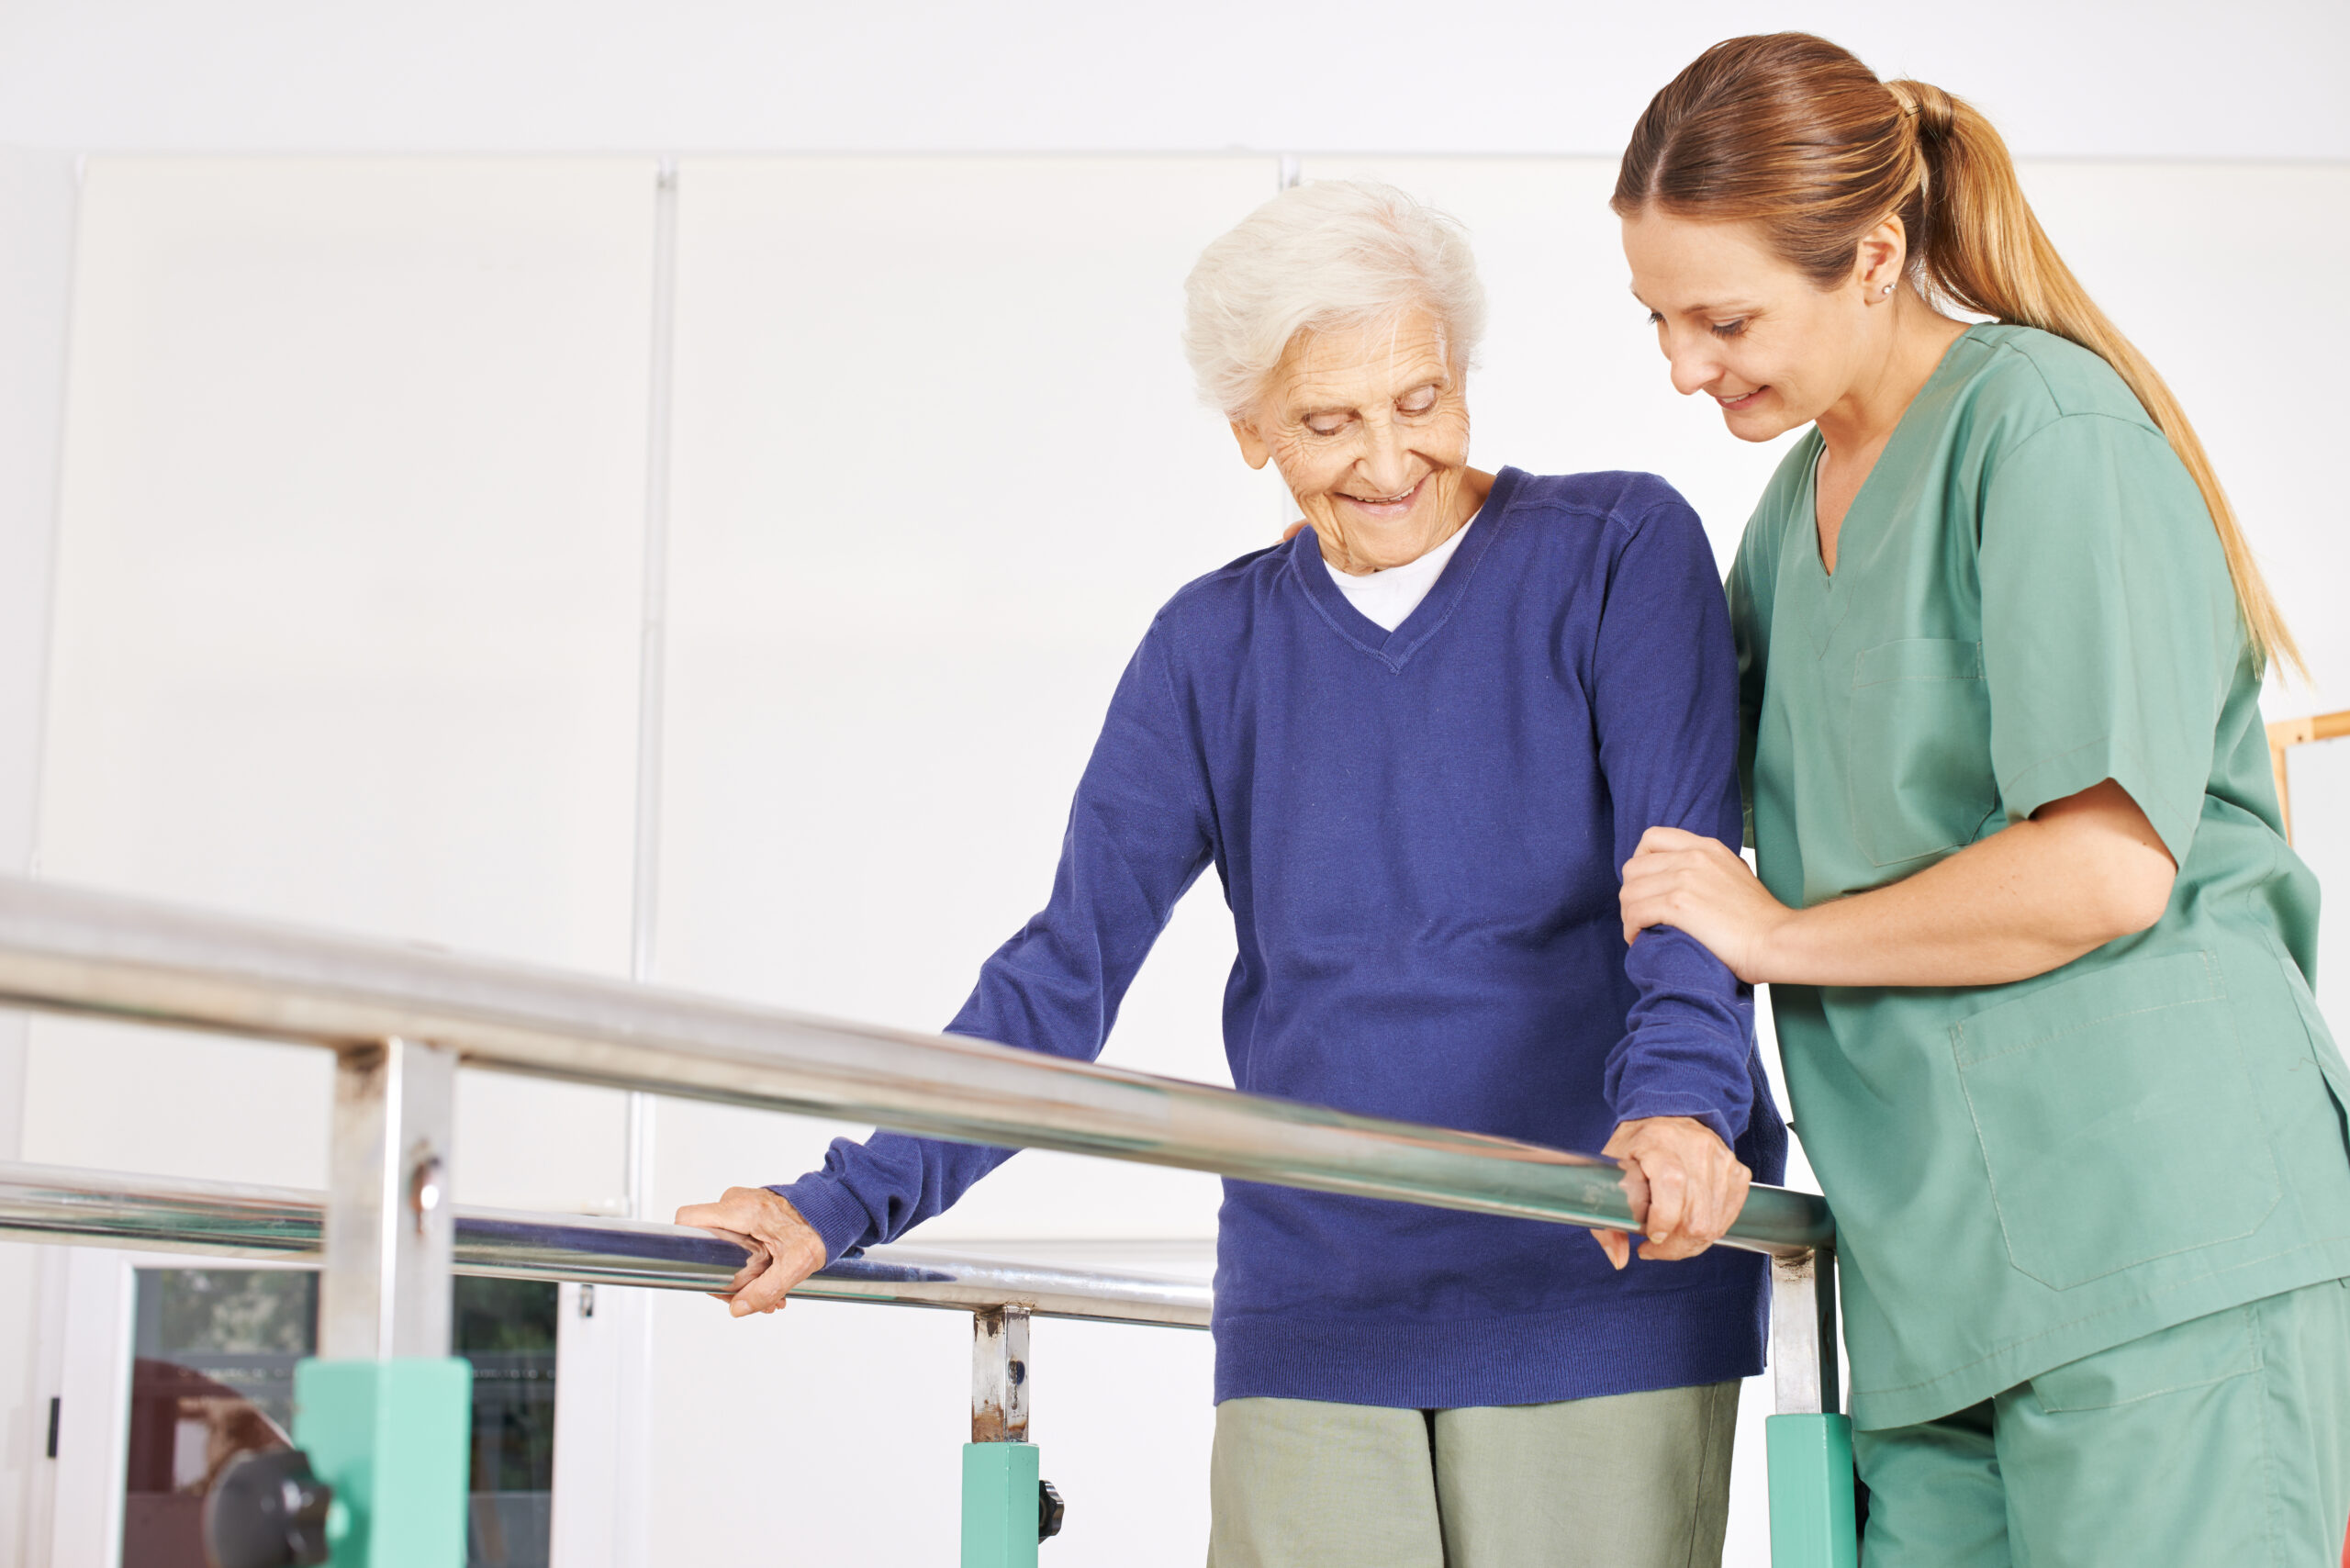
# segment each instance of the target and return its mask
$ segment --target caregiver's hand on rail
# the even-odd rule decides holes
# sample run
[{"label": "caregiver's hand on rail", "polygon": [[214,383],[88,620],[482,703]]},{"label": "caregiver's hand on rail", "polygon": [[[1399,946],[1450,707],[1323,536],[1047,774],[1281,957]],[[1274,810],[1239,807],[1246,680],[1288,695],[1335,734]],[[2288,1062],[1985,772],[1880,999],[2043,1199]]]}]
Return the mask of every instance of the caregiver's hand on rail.
[{"label": "caregiver's hand on rail", "polygon": [[711,1293],[728,1303],[730,1314],[736,1317],[781,1310],[789,1291],[825,1265],[824,1243],[789,1202],[767,1188],[730,1187],[717,1203],[688,1204],[676,1211],[676,1224],[719,1231],[745,1246],[753,1253],[722,1293]]},{"label": "caregiver's hand on rail", "polygon": [[[1601,1152],[1620,1161],[1632,1210],[1645,1235],[1637,1255],[1645,1260],[1677,1260],[1698,1255],[1720,1238],[1739,1215],[1751,1186],[1751,1172],[1707,1126],[1690,1117],[1651,1117],[1620,1123]],[[1632,1255],[1629,1237],[1618,1229],[1592,1230],[1616,1270],[1625,1269]]]},{"label": "caregiver's hand on rail", "polygon": [[2161,839],[2127,791],[2108,778],[1895,883],[1796,911],[1778,902],[1737,855],[1715,840],[1665,826],[1650,828],[1625,869],[1620,899],[1625,939],[1651,925],[1672,925],[1694,936],[1745,981],[1841,986],[1976,986],[2000,984],[2045,973],[2111,941],[2152,927],[2166,909],[2177,868]]}]

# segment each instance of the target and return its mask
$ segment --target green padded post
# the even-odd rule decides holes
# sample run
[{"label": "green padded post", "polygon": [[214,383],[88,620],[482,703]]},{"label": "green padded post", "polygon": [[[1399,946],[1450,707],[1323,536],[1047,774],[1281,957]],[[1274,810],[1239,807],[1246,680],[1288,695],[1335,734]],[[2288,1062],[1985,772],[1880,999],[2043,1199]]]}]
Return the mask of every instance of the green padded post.
[{"label": "green padded post", "polygon": [[1040,1460],[1038,1449],[1024,1441],[968,1443],[963,1450],[961,1568],[1036,1568],[1038,1562]]},{"label": "green padded post", "polygon": [[464,1359],[408,1358],[382,1361],[304,1361],[296,1372],[294,1441],[308,1454],[315,1473],[332,1486],[344,1528],[330,1534],[330,1568],[464,1568],[466,1557],[465,1512],[471,1417],[471,1366]]},{"label": "green padded post", "polygon": [[1858,1568],[1851,1422],[1842,1414],[1777,1414],[1765,1419],[1772,1568]]}]

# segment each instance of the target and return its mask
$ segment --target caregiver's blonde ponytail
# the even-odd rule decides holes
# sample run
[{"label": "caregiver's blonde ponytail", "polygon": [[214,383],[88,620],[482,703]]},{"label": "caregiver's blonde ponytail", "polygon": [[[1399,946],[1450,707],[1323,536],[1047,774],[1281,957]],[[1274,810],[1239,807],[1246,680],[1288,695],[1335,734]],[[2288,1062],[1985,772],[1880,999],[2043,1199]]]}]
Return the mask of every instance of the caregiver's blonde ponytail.
[{"label": "caregiver's blonde ponytail", "polygon": [[1909,79],[1881,82],[1847,50],[1809,34],[1784,33],[1730,39],[1707,50],[1653,98],[1627,148],[1611,206],[1627,218],[1653,206],[1669,214],[1757,223],[1782,257],[1826,287],[1851,276],[1860,240],[1889,217],[1898,216],[1908,235],[1911,278],[1923,293],[1969,311],[2058,334],[2099,355],[2120,375],[2171,445],[2201,492],[2221,544],[2248,638],[2262,667],[2276,659],[2306,674],[2300,652],[2244,540],[2233,509],[2191,423],[2161,376],[2092,300],[2057,252],[2031,211],[2003,140],[1978,110],[1936,87]]}]

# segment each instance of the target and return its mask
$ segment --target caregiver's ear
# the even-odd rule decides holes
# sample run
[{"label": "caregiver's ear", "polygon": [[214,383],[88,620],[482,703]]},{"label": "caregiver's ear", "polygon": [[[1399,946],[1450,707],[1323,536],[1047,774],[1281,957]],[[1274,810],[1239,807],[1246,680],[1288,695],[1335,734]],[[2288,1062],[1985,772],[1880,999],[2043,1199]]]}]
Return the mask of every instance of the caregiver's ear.
[{"label": "caregiver's ear", "polygon": [[1907,266],[1907,230],[1898,216],[1889,216],[1861,239],[1856,250],[1855,279],[1866,302],[1874,303],[1886,297],[1886,284],[1898,285]]},{"label": "caregiver's ear", "polygon": [[1230,428],[1238,444],[1245,461],[1253,469],[1262,469],[1270,460],[1270,448],[1251,424],[1237,420],[1231,420]]}]

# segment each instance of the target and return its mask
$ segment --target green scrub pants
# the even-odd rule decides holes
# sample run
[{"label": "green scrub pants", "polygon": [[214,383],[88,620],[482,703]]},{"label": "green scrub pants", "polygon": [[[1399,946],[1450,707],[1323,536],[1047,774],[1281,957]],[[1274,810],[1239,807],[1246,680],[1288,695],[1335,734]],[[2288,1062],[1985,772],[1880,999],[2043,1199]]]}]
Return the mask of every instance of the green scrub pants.
[{"label": "green scrub pants", "polygon": [[1415,1410],[1272,1398],[1229,1399],[1218,1406],[1212,1461],[1210,1568],[1711,1568],[1721,1561],[1740,1383],[1729,1383],[1529,1406]]},{"label": "green scrub pants", "polygon": [[1971,1408],[1918,1426],[1855,1433],[1855,1461],[1872,1494],[1863,1561],[1872,1568],[2328,1568],[2341,1562],[2350,1507],[2350,1280],[2306,1287],[2188,1322],[2059,1367]]}]

